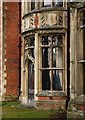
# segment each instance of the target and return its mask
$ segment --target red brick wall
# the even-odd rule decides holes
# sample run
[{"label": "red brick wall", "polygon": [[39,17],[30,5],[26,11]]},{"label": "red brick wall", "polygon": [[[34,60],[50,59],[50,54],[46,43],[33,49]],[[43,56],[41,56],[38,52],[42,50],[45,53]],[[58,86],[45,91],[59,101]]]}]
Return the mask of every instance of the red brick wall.
[{"label": "red brick wall", "polygon": [[8,96],[18,96],[19,94],[19,14],[20,16],[19,9],[19,3],[15,2],[8,2],[6,3],[5,1],[4,6],[4,19],[5,17],[4,22],[4,33],[5,39],[4,37],[5,41],[4,39],[5,43],[5,55],[6,63],[5,61],[6,69],[5,73],[7,74],[6,77],[6,85],[4,87],[6,88],[6,92],[5,95]]}]

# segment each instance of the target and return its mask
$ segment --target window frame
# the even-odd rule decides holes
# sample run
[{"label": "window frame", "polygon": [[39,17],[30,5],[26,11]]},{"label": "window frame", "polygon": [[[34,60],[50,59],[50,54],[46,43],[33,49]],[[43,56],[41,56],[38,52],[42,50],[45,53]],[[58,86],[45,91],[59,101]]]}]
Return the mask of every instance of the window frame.
[{"label": "window frame", "polygon": [[[62,67],[54,67],[52,66],[52,61],[51,61],[51,67],[47,67],[47,68],[45,67],[44,69],[42,65],[42,63],[41,63],[41,65],[39,65],[40,67],[39,67],[39,70],[41,75],[40,75],[42,80],[42,71],[46,71],[49,70],[50,71],[50,83],[51,85],[50,86],[50,90],[53,91],[53,88],[52,88],[52,81],[53,81],[53,78],[52,78],[53,77],[53,71],[55,71],[55,70],[61,73],[62,73],[62,80],[60,80],[62,83],[61,82],[62,90],[61,91],[65,90],[65,77],[64,76],[65,76],[65,47],[64,47],[64,43],[63,43],[63,46],[62,47],[63,56],[62,56],[62,65],[63,65]],[[38,59],[41,59],[41,62],[42,62],[42,52],[41,51],[42,51],[42,48],[46,47],[46,48],[50,48],[50,46],[49,45],[43,45],[41,44],[41,41],[39,42],[39,49],[40,49],[40,53],[41,55],[40,55],[41,58]],[[64,36],[62,35],[63,42],[65,42]],[[51,54],[51,60],[53,59]],[[42,36],[39,38],[42,39]],[[51,48],[51,52],[53,48]],[[56,46],[56,47],[59,47],[59,46]],[[43,89],[41,88],[43,90]],[[56,35],[56,34],[55,34]],[[41,83],[42,84],[42,83]],[[41,85],[42,86],[42,85]]]}]

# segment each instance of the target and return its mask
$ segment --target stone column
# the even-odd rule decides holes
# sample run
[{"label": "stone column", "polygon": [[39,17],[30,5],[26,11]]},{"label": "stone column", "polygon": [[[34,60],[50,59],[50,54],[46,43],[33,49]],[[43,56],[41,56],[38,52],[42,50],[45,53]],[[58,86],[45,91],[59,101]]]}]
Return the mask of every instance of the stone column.
[{"label": "stone column", "polygon": [[24,39],[22,37],[22,42],[21,55],[21,87],[20,85],[21,89],[20,101],[22,99],[23,93],[23,85],[24,73],[24,69],[25,71],[24,66]]},{"label": "stone column", "polygon": [[76,81],[75,82],[76,78],[76,72],[75,74],[76,70],[76,52],[75,54],[76,47],[75,49],[76,45],[76,9],[74,8],[72,8],[71,19],[71,26],[70,24],[71,28],[70,39],[70,89],[71,99],[74,99],[75,97],[75,91],[76,93],[75,89],[75,85]]},{"label": "stone column", "polygon": [[26,53],[25,48],[24,43],[25,45],[24,41],[25,43],[24,39],[22,43],[22,47],[21,60],[21,91],[20,100],[22,103],[23,104],[27,104],[28,102],[28,60],[25,61],[25,51]]},{"label": "stone column", "polygon": [[39,48],[38,43],[38,33],[35,33],[35,76],[34,89],[34,97],[36,101],[37,99],[36,95],[38,91],[38,86],[39,72],[39,66],[38,68],[39,64],[39,54],[38,56],[39,52],[38,48],[39,50],[38,46]]}]

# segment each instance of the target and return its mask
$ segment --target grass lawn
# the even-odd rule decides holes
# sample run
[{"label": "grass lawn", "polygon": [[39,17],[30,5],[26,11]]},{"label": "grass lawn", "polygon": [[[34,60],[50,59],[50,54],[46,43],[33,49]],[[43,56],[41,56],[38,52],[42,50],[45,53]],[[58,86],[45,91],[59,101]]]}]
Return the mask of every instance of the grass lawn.
[{"label": "grass lawn", "polygon": [[[32,108],[22,107],[19,102],[4,102],[0,103],[0,108],[2,108],[2,118],[5,118],[1,120],[3,120],[8,118],[12,119],[15,118],[19,119],[20,118],[20,120],[21,120],[21,118],[25,118],[23,119],[28,118],[33,118],[31,119],[35,118],[33,119],[38,118],[47,118],[50,120],[52,119],[49,119],[50,118],[57,118],[55,119],[58,120],[66,120],[65,118],[68,118],[67,120],[69,120],[69,118],[73,118],[75,118],[72,120],[77,120],[77,118],[80,120],[82,119],[79,118],[83,118],[82,120],[85,120],[85,115],[83,116],[82,116],[75,112],[75,113],[71,111],[69,113],[69,111],[55,110],[57,111],[49,110],[39,110]],[[60,118],[60,119],[56,119],[58,118]],[[1,118],[1,113],[0,116]]]},{"label": "grass lawn", "polygon": [[[2,118],[49,118],[49,115],[51,111],[49,110],[37,110],[33,108],[28,108],[22,107],[24,108],[20,107],[20,103],[18,102],[2,102]],[[1,107],[1,103],[0,105]]]},{"label": "grass lawn", "polygon": [[[25,118],[23,119],[28,118],[35,118],[33,119],[38,118],[48,118],[50,120],[49,118],[63,118],[67,116],[65,115],[68,114],[64,111],[58,110],[60,111],[54,110],[38,110],[34,108],[32,108],[22,107],[19,102],[2,102],[2,104],[0,104],[1,107],[2,105],[2,118],[7,118],[5,119],[9,118],[13,119],[11,118]],[[60,119],[62,120],[64,119]]]}]

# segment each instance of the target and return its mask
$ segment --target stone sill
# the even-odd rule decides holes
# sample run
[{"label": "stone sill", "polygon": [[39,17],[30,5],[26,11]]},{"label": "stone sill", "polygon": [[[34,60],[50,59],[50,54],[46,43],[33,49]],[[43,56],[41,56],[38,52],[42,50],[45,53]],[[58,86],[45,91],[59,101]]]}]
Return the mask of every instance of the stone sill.
[{"label": "stone sill", "polygon": [[54,91],[44,90],[39,92],[35,95],[38,97],[45,97],[45,96],[49,97],[53,96],[51,97],[66,97],[66,93],[62,91]]}]

